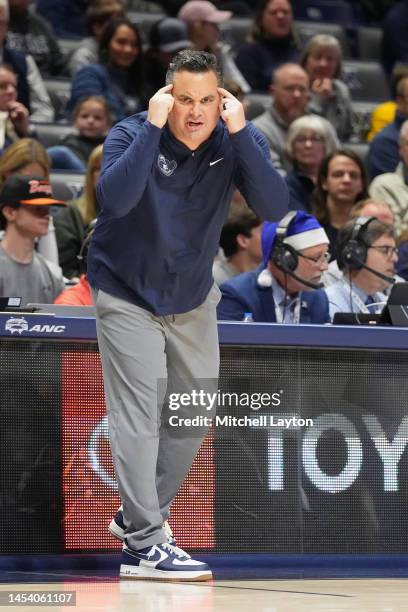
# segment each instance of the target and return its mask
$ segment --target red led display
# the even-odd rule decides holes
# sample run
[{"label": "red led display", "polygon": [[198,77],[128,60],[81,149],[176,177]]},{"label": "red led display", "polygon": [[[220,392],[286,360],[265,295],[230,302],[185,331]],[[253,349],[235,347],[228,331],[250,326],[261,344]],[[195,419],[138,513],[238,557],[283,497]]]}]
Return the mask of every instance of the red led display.
[{"label": "red led display", "polygon": [[[102,372],[98,352],[90,346],[89,351],[69,351],[62,353],[61,364],[62,396],[62,443],[64,510],[64,537],[66,550],[119,550],[120,544],[108,533],[107,526],[121,503],[116,488],[108,440],[108,433],[103,388]],[[188,549],[212,549],[214,545],[214,485],[215,477],[212,435],[210,434],[203,443],[189,474],[173,504],[170,523],[177,538],[178,545]]]}]

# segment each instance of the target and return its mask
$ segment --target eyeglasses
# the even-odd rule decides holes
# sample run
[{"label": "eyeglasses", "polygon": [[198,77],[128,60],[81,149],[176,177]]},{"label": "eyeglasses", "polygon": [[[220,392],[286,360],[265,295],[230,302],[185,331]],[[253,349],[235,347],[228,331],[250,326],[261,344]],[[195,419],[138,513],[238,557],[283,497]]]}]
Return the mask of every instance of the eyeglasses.
[{"label": "eyeglasses", "polygon": [[323,137],[316,135],[312,135],[314,136],[299,136],[295,138],[294,142],[297,144],[305,144],[306,142],[310,142],[314,144],[325,142],[324,141]]},{"label": "eyeglasses", "polygon": [[307,256],[299,252],[297,252],[299,256],[314,263],[314,264],[318,265],[329,262],[331,258],[331,256],[330,252],[326,252],[316,258],[314,257]]},{"label": "eyeglasses", "polygon": [[394,255],[398,255],[399,251],[400,250],[396,247],[391,246],[387,245],[380,245],[376,246],[370,246],[367,248],[371,248],[376,250],[380,252],[385,256],[388,258],[392,257]]}]

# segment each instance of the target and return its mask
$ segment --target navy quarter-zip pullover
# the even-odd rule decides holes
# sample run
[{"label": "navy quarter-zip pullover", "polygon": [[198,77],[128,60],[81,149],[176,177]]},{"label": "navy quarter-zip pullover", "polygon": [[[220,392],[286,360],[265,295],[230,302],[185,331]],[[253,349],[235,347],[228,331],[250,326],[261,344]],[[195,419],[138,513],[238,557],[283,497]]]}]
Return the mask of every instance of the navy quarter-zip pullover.
[{"label": "navy quarter-zip pullover", "polygon": [[105,142],[101,175],[97,188],[97,196],[101,208],[88,256],[88,277],[92,286],[144,308],[156,315],[178,314],[188,312],[203,303],[212,285],[212,263],[218,248],[220,233],[226,218],[233,190],[237,187],[258,216],[268,220],[279,220],[287,212],[289,199],[286,184],[272,166],[267,142],[251,123],[235,134],[230,134],[224,122],[220,119],[210,138],[193,152],[173,136],[167,124],[162,130],[147,121],[147,113],[139,113],[114,125]]}]

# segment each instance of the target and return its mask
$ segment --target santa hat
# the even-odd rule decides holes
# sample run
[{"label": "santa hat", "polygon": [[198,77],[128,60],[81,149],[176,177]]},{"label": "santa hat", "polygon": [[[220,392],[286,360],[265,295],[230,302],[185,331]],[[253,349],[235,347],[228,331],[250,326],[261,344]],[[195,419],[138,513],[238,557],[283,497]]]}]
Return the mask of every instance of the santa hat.
[{"label": "santa hat", "polygon": [[[326,233],[315,217],[303,211],[297,211],[294,217],[290,222],[287,228],[286,235],[283,242],[291,246],[294,250],[299,251],[311,247],[323,244],[329,244],[329,240]],[[272,250],[276,240],[276,233],[279,223],[264,222],[261,236],[263,259],[264,268],[258,277],[258,285],[265,287],[271,286],[272,278],[267,266],[271,256]]]}]

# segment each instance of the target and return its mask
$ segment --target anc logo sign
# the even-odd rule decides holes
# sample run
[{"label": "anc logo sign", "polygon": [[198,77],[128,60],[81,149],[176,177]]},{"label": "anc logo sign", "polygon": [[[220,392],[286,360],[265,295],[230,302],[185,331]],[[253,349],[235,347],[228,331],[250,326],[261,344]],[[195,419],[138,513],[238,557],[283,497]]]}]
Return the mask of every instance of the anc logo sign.
[{"label": "anc logo sign", "polygon": [[12,334],[18,334],[20,335],[25,332],[44,333],[61,333],[65,332],[66,326],[62,325],[37,324],[30,327],[26,319],[14,317],[7,320],[5,324],[5,330],[10,332]]}]

